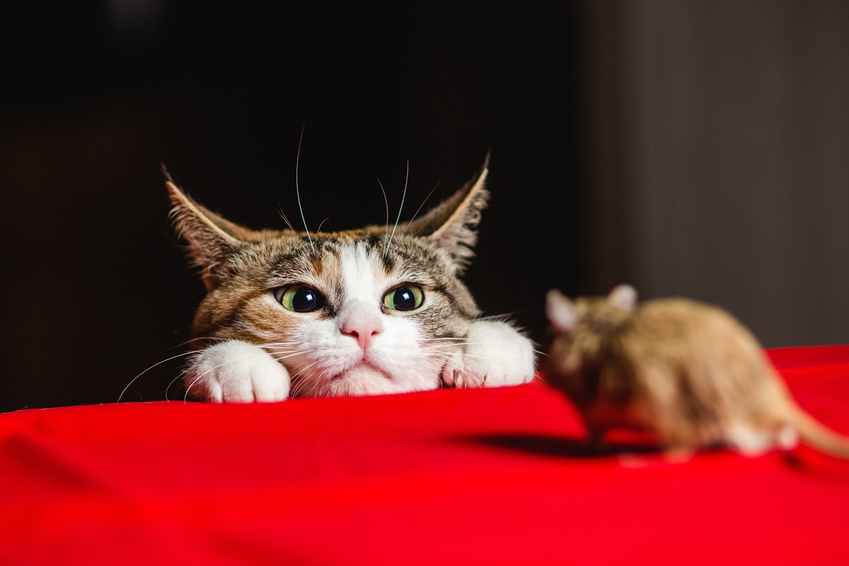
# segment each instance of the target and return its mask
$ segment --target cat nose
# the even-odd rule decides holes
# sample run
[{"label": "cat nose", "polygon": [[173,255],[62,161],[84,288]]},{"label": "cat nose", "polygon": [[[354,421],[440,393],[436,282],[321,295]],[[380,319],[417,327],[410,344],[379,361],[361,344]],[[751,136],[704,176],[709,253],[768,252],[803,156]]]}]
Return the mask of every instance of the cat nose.
[{"label": "cat nose", "polygon": [[340,328],[342,334],[350,336],[356,339],[360,347],[364,350],[371,346],[374,335],[375,336],[383,331],[383,326],[379,313],[370,313],[359,310],[349,314],[343,321]]},{"label": "cat nose", "polygon": [[364,350],[371,346],[372,340],[374,336],[382,332],[382,324],[378,321],[369,320],[365,321],[350,321],[341,328],[342,333],[351,336],[357,340],[360,347]]}]

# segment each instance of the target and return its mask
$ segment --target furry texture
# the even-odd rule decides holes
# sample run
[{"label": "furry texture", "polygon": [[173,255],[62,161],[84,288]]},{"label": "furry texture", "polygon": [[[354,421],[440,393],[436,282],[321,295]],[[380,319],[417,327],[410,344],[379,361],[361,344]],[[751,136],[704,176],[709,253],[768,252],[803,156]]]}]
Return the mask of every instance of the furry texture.
[{"label": "furry texture", "polygon": [[798,407],[775,372],[754,336],[729,313],[716,307],[686,299],[658,299],[638,306],[636,292],[629,286],[619,286],[607,297],[580,298],[573,302],[554,290],[548,294],[546,309],[555,336],[543,372],[545,380],[571,398],[582,413],[593,442],[598,443],[607,429],[618,427],[648,428],[655,432],[661,445],[673,452],[688,453],[704,446],[725,445],[751,456],[772,448],[791,449],[799,438],[826,452],[849,459],[849,442],[823,426]]},{"label": "furry texture", "polygon": [[506,321],[479,320],[480,310],[459,277],[471,258],[481,211],[487,203],[486,171],[424,216],[408,223],[324,234],[271,230],[255,231],[236,225],[201,206],[170,182],[166,183],[173,205],[172,217],[177,231],[189,244],[192,258],[208,291],[194,318],[193,335],[208,342],[194,354],[183,379],[189,395],[200,399],[221,402],[277,401],[292,396],[326,396],[395,393],[451,386],[509,385],[527,382],[534,376],[534,354],[531,342]]}]

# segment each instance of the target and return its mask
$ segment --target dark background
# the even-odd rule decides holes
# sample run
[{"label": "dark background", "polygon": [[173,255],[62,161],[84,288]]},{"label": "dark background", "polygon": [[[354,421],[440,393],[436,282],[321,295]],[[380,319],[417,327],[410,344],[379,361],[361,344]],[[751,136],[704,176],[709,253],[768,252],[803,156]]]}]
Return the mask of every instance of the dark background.
[{"label": "dark background", "polygon": [[[408,160],[411,174],[403,217],[409,218],[435,185],[434,204],[475,175],[491,150],[491,207],[484,213],[476,259],[465,280],[487,314],[509,313],[544,345],[543,296],[553,286],[573,294],[600,294],[623,282],[633,283],[644,298],[682,295],[718,304],[738,316],[768,348],[849,341],[849,4],[843,0],[578,0],[562,3],[402,3],[379,7],[356,4],[268,4],[262,7],[168,0],[89,0],[75,3],[15,3],[0,16],[3,79],[0,91],[0,296],[2,300],[0,410],[112,401],[143,370],[184,351],[191,317],[204,292],[171,233],[160,162],[195,199],[248,227],[283,227],[279,208],[298,226],[294,165],[301,131],[300,190],[308,226],[332,230],[383,222],[386,214],[378,180],[386,187],[393,218],[398,212]],[[158,365],[132,383],[123,398],[130,401],[162,399],[181,366],[179,359]]]},{"label": "dark background", "polygon": [[[179,353],[203,287],[188,269],[167,221],[168,206],[159,164],[164,162],[177,182],[200,202],[249,227],[283,227],[278,206],[297,224],[294,175],[299,136],[305,128],[300,164],[301,197],[309,226],[333,230],[383,222],[386,214],[377,179],[386,187],[393,217],[397,213],[408,160],[411,178],[403,217],[408,219],[435,185],[434,204],[476,174],[490,150],[492,202],[481,227],[478,256],[466,279],[487,314],[510,313],[538,339],[543,336],[542,297],[555,284],[573,293],[580,283],[576,100],[577,4],[467,6],[401,3],[382,9],[353,5],[269,4],[263,8],[170,0],[137,3],[117,1],[20,6],[3,17],[4,82],[0,110],[0,173],[3,322],[0,340],[0,410],[116,401],[123,388],[145,368]],[[145,373],[126,392],[124,400],[162,400],[181,363],[172,360]]]}]

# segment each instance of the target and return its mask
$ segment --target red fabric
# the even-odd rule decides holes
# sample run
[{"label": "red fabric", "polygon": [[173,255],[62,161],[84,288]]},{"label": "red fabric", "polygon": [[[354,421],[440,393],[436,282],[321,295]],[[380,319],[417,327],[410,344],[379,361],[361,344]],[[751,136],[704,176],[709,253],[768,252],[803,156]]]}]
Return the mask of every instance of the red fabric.
[{"label": "red fabric", "polygon": [[[688,463],[669,463],[656,454],[584,457],[578,448],[583,431],[570,404],[536,382],[525,386],[479,390],[449,390],[381,397],[287,401],[281,404],[220,406],[166,402],[29,410],[0,415],[0,564],[276,564],[795,564],[849,563],[849,464],[801,447],[792,458],[773,453],[750,460],[723,450],[701,453]],[[776,350],[768,352],[801,404],[831,427],[849,434],[849,346]]]}]

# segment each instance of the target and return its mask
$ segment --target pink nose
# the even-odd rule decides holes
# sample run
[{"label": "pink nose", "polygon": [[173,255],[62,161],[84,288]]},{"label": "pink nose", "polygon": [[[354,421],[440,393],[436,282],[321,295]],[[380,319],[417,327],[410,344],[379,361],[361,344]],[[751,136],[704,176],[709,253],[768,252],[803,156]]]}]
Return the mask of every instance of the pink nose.
[{"label": "pink nose", "polygon": [[341,328],[341,332],[356,339],[360,347],[364,350],[371,346],[374,335],[375,336],[383,331],[382,322],[376,317],[358,317],[354,316],[345,321]]}]

